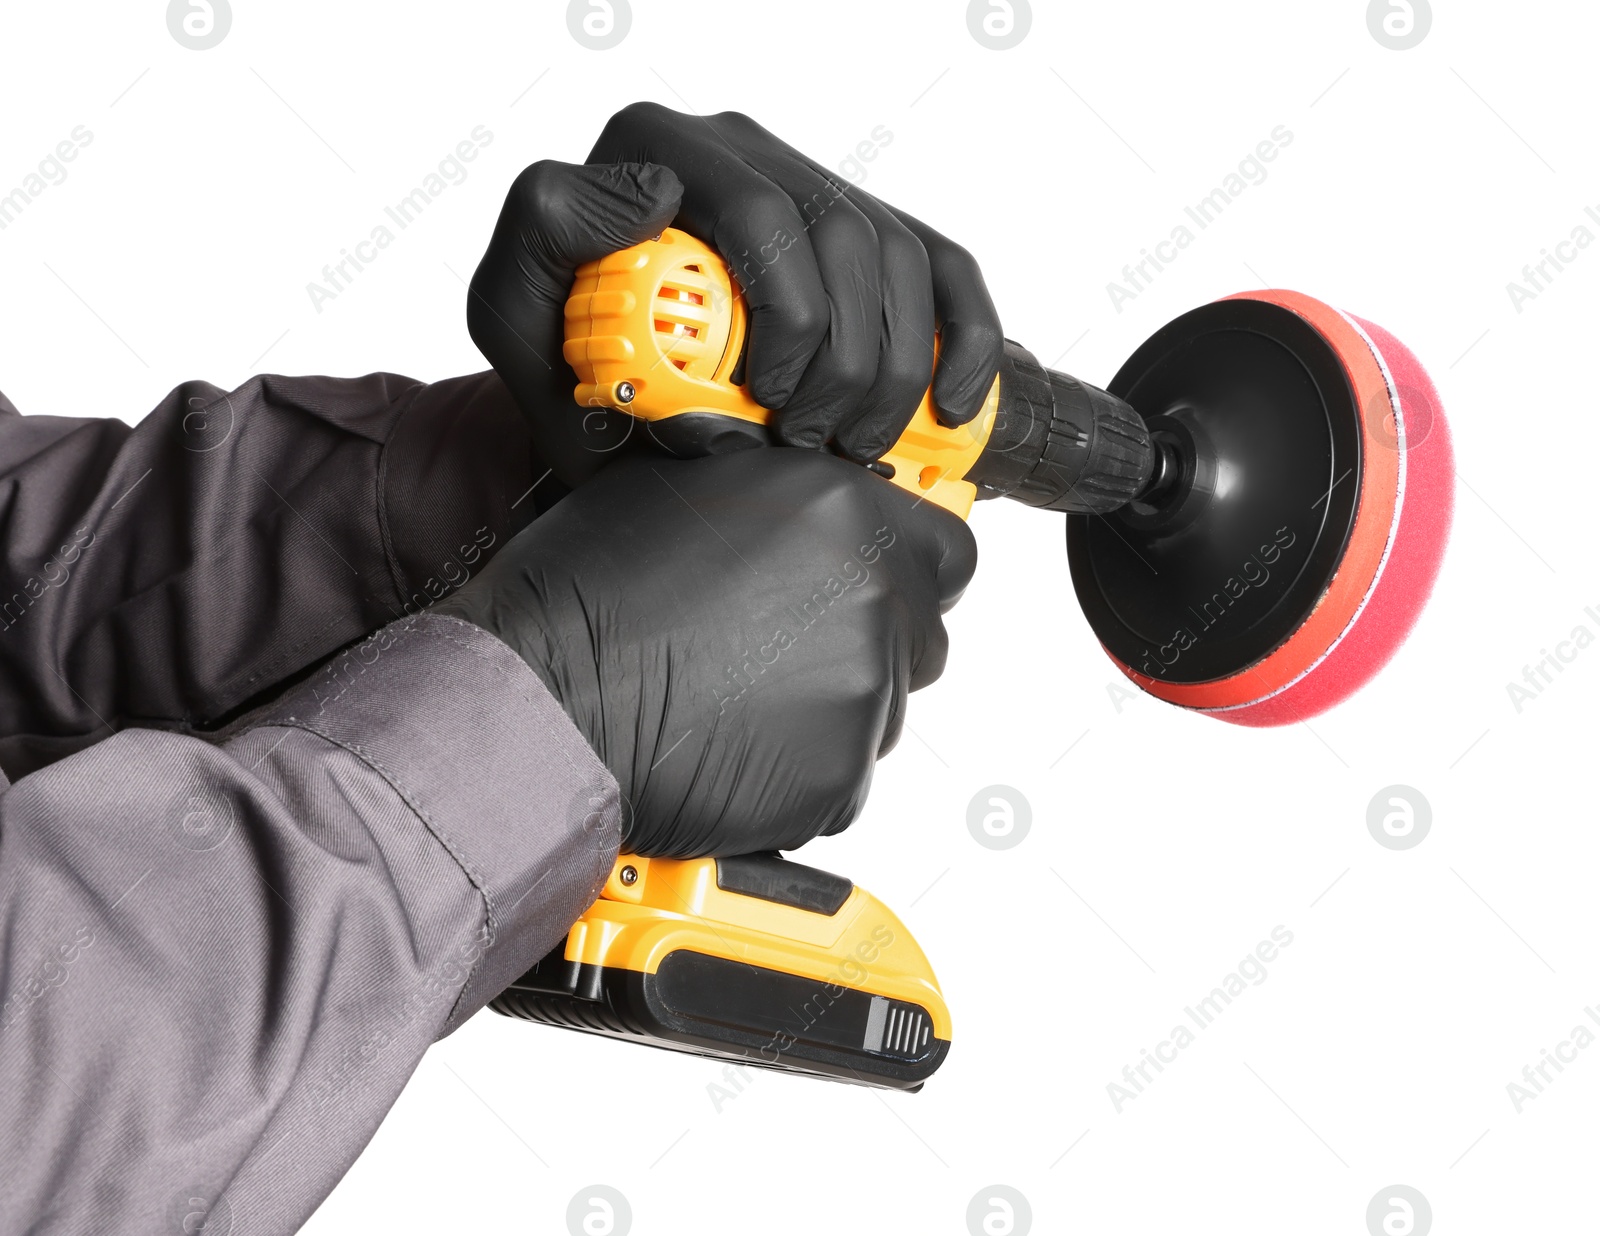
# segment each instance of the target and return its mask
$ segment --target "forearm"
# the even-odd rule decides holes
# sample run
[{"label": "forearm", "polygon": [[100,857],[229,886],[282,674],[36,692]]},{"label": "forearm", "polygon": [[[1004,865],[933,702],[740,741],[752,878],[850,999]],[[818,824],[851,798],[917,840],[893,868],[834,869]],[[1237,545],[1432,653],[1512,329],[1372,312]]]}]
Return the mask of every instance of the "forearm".
[{"label": "forearm", "polygon": [[14,779],[129,724],[206,728],[394,617],[415,612],[460,584],[536,510],[535,467],[523,418],[492,372],[427,385],[384,373],[356,379],[260,377],[229,393],[199,382],[181,386],[134,428],[115,420],[22,417],[0,400],[0,766]]},{"label": "forearm", "polygon": [[494,637],[456,620],[428,615],[387,626],[352,652],[358,669],[336,695],[297,687],[223,747],[175,734],[131,729],[30,776],[0,795],[0,980],[0,1088],[11,1097],[13,1117],[0,1128],[0,1211],[6,1231],[178,1230],[183,1216],[225,1204],[258,1232],[293,1232],[351,1165],[429,1044],[484,1004],[549,948],[596,894],[617,850],[616,785],[530,670]]}]

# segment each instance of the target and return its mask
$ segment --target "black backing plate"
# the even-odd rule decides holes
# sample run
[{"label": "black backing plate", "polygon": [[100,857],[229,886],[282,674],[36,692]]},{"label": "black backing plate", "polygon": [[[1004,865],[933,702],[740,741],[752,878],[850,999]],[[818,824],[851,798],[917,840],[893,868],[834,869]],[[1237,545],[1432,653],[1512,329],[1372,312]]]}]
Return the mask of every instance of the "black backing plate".
[{"label": "black backing plate", "polygon": [[1201,683],[1231,676],[1260,661],[1290,637],[1315,607],[1342,561],[1360,494],[1361,461],[1360,413],[1343,365],[1327,340],[1293,311],[1261,300],[1228,300],[1205,305],[1168,323],[1138,348],[1107,388],[1139,411],[1154,434],[1164,425],[1202,441],[1216,464],[1213,492],[1190,499],[1195,514],[1169,527],[1127,508],[1105,516],[1068,516],[1067,545],[1074,586],[1085,614],[1101,642],[1118,660],[1152,677],[1178,683]]}]

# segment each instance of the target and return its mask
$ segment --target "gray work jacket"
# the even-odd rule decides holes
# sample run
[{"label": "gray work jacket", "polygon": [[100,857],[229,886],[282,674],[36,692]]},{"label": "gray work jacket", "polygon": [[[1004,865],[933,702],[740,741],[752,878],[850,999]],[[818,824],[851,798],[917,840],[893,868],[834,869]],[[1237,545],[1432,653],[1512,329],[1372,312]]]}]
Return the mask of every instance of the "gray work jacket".
[{"label": "gray work jacket", "polygon": [[22,416],[0,395],[0,1103],[0,1232],[293,1232],[356,1159],[430,1043],[455,1028],[552,946],[598,891],[617,851],[616,784],[539,680],[509,648],[479,628],[426,610],[464,581],[548,498],[521,419],[493,373],[425,384],[383,373],[357,379],[258,377],[229,393],[199,382],[181,386],[134,428],[116,419]]}]

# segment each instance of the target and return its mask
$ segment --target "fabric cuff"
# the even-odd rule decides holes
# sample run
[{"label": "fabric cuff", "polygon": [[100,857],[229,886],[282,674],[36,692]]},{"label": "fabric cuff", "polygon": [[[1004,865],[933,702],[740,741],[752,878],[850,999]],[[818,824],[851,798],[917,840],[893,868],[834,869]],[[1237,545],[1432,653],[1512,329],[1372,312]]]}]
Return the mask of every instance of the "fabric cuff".
[{"label": "fabric cuff", "polygon": [[484,900],[484,928],[470,976],[444,1029],[448,1033],[517,978],[555,944],[598,895],[615,862],[621,835],[620,794],[615,780],[534,672],[500,639],[461,619],[426,613],[395,621],[346,651],[251,720],[251,728],[294,725],[350,751],[385,779],[455,860]]}]

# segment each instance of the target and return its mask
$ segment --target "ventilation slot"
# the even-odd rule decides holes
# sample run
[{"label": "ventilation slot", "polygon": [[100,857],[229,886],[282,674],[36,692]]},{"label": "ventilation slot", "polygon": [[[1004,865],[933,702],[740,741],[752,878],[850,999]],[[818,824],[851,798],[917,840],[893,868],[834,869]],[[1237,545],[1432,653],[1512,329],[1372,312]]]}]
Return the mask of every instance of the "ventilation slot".
[{"label": "ventilation slot", "polygon": [[687,371],[694,365],[717,360],[708,353],[708,345],[715,333],[715,324],[710,315],[704,268],[698,264],[685,264],[667,277],[657,292],[652,324],[661,355],[680,371]]},{"label": "ventilation slot", "polygon": [[[883,1054],[915,1059],[924,1053],[931,1038],[931,1021],[924,1010],[916,1006],[892,1000],[886,1010],[887,1015],[883,1023],[881,1044],[876,1050]],[[872,1049],[870,1041],[867,1046]]]}]

